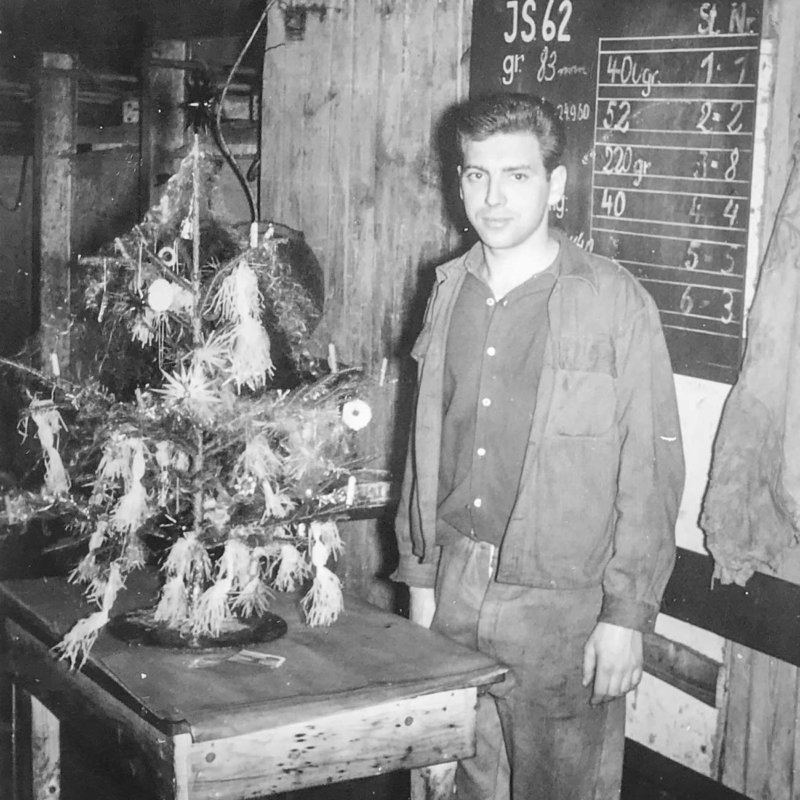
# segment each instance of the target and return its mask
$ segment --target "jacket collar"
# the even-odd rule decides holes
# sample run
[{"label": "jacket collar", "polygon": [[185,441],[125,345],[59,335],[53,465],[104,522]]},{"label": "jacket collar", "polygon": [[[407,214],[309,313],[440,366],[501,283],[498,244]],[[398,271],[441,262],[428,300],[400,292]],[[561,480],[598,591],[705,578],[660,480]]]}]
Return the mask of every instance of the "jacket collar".
[{"label": "jacket collar", "polygon": [[559,241],[561,248],[561,266],[558,278],[576,278],[584,280],[591,286],[595,293],[598,291],[598,281],[593,258],[577,245],[562,231],[558,229],[552,229],[554,235]]},{"label": "jacket collar", "polygon": [[[596,293],[598,289],[598,282],[591,258],[587,258],[585,253],[578,245],[574,244],[564,232],[554,228],[551,233],[558,239],[561,250],[560,255],[560,267],[558,280],[568,278],[577,278],[586,281]],[[440,283],[452,275],[459,274],[469,271],[477,272],[483,256],[480,242],[476,242],[468,251],[461,256],[447,263],[436,268],[437,283]]]}]

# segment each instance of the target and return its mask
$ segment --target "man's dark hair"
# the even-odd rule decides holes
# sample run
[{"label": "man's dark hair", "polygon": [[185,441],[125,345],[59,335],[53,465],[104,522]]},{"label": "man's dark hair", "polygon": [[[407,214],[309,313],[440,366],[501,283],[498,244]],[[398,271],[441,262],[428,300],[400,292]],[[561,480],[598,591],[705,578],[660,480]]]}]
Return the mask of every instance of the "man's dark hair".
[{"label": "man's dark hair", "polygon": [[534,95],[518,93],[497,93],[466,101],[455,110],[455,129],[460,161],[463,165],[464,146],[467,141],[481,141],[495,134],[527,132],[534,134],[538,140],[547,176],[561,164],[566,142],[564,128],[554,106],[547,101]]}]

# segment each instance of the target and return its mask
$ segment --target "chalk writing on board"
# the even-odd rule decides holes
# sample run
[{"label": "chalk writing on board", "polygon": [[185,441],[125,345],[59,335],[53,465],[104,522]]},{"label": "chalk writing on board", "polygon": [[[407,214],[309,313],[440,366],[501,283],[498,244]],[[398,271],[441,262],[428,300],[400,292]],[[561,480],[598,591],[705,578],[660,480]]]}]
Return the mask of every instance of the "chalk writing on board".
[{"label": "chalk writing on board", "polygon": [[754,125],[754,94],[759,45],[750,38],[734,34],[698,35],[688,36],[605,38],[599,40],[596,80],[594,159],[592,178],[591,234],[596,250],[614,257],[636,275],[657,302],[668,338],[692,333],[694,341],[709,340],[717,353],[738,348],[742,332],[744,305],[744,277],[749,215],[749,183]]},{"label": "chalk writing on board", "polygon": [[736,380],[742,348],[745,276],[750,220],[750,199],[763,0],[559,0],[474,0],[470,87],[473,96],[496,90],[531,92],[549,99],[566,125],[569,144],[566,159],[568,175],[565,197],[552,211],[553,222],[582,247],[615,258],[636,275],[658,304],[675,372],[728,382]]}]

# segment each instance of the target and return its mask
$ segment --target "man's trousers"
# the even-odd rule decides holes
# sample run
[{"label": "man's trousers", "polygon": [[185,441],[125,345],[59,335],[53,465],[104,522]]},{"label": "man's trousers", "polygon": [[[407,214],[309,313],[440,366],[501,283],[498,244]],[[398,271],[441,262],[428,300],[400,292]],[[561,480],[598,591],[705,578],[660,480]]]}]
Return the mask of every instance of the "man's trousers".
[{"label": "man's trousers", "polygon": [[494,579],[496,547],[462,537],[442,549],[436,588],[437,609],[431,628],[495,658],[511,667],[505,681],[492,687],[489,694],[479,699],[477,755],[458,764],[457,783],[459,800],[507,800],[509,767],[512,800],[617,800],[620,790],[624,736],[625,698],[594,706],[590,704],[591,687],[582,687],[583,648],[596,623],[602,599],[601,587],[578,590],[552,590],[497,583]]}]

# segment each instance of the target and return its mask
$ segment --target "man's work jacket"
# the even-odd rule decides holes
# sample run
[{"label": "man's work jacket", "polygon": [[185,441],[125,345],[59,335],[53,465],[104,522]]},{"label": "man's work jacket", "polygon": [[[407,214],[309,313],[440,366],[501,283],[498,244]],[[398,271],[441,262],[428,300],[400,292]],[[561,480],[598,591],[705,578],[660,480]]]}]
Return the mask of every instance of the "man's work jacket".
[{"label": "man's work jacket", "polygon": [[[561,235],[561,268],[548,302],[548,335],[532,423],[515,502],[498,557],[496,580],[506,583],[565,590],[602,585],[604,600],[599,620],[643,631],[652,630],[675,556],[674,529],[684,481],[683,455],[672,371],[656,307],[649,295],[625,269],[609,259],[586,252]],[[442,397],[446,342],[453,308],[466,274],[466,254],[438,268],[423,327],[411,353],[419,364],[415,415],[396,525],[400,562],[393,578],[413,586],[433,587],[439,554],[436,538],[437,496],[443,409]]]}]

